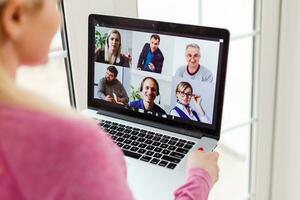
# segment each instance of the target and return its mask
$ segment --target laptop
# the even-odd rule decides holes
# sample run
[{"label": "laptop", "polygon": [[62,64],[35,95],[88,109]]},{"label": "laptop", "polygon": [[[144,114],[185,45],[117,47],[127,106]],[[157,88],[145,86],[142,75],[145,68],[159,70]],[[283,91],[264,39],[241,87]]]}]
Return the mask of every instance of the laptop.
[{"label": "laptop", "polygon": [[105,129],[107,133],[124,152],[127,166],[128,182],[135,198],[139,200],[156,199],[170,200],[174,198],[174,191],[185,182],[185,164],[190,151],[194,151],[201,147],[206,151],[213,151],[220,137],[220,132],[229,41],[229,32],[225,29],[198,26],[128,18],[94,14],[89,15],[88,30],[88,109],[84,110],[83,114],[93,118]]}]

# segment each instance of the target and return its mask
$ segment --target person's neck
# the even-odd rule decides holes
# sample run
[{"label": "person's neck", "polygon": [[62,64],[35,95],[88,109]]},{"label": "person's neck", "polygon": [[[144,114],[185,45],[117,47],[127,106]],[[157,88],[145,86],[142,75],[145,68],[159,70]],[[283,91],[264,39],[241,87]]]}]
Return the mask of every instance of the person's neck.
[{"label": "person's neck", "polygon": [[152,110],[154,103],[154,102],[151,103],[143,101],[144,106],[145,110]]},{"label": "person's neck", "polygon": [[110,49],[109,51],[110,55],[114,55],[114,57],[117,53],[117,50],[115,48],[114,50]]},{"label": "person's neck", "polygon": [[199,64],[195,66],[188,66],[188,72],[191,74],[196,73],[194,72],[198,71],[199,67],[200,69],[200,64]]},{"label": "person's neck", "polygon": [[17,54],[12,46],[9,42],[0,42],[0,58],[1,82],[3,78],[8,79],[15,80],[16,72],[17,69],[19,64],[19,60]]}]

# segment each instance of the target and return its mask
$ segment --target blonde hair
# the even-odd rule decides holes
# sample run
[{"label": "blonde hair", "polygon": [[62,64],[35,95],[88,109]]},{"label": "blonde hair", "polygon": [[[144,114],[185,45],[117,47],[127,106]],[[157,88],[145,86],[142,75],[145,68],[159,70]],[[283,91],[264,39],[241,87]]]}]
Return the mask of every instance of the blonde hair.
[{"label": "blonde hair", "polygon": [[176,88],[176,94],[178,92],[182,92],[188,88],[190,88],[192,93],[193,93],[193,89],[190,83],[183,81],[179,83]]},{"label": "blonde hair", "polygon": [[[30,6],[35,9],[38,8],[40,8],[42,6],[43,2],[42,0],[27,0],[29,6]],[[5,6],[10,0],[0,0],[0,16],[2,15],[2,11]]]},{"label": "blonde hair", "polygon": [[[119,63],[120,62],[121,52],[121,35],[119,31],[115,29],[114,29],[112,30],[108,33],[108,35],[106,41],[105,48],[105,52],[104,54],[106,63],[107,62],[109,62],[109,57],[113,57],[114,56],[115,58],[115,63]],[[118,55],[110,55],[109,48],[110,48],[109,45],[109,39],[112,34],[117,34],[119,38],[119,45],[118,49],[117,54]],[[114,62],[112,63],[109,64],[114,64]]]}]

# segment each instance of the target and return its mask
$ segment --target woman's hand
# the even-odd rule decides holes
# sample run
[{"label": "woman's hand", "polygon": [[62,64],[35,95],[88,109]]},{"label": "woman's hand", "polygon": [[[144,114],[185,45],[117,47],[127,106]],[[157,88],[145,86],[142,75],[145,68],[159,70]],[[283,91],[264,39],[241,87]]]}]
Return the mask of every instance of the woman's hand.
[{"label": "woman's hand", "polygon": [[195,101],[197,104],[201,104],[202,99],[200,95],[196,95],[196,94],[193,96]]},{"label": "woman's hand", "polygon": [[186,169],[188,170],[192,168],[200,168],[208,172],[209,176],[210,176],[212,181],[212,185],[217,182],[219,175],[219,168],[217,162],[218,162],[219,154],[216,152],[206,152],[198,150],[196,151],[191,153],[189,156]]}]

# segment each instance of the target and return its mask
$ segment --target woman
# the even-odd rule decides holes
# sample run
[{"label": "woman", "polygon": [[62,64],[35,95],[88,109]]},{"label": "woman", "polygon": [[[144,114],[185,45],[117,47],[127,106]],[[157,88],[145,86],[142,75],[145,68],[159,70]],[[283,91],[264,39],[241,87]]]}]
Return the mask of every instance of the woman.
[{"label": "woman", "polygon": [[[132,200],[133,198],[127,183],[124,157],[120,149],[93,122],[83,119],[72,112],[59,107],[17,86],[15,82],[15,75],[19,65],[36,65],[46,63],[50,42],[59,27],[59,15],[57,9],[57,2],[53,0],[0,0],[0,199],[11,200],[39,200],[43,199],[52,200],[79,200],[83,199],[96,200],[106,199],[115,200]],[[188,177],[187,183],[177,190],[175,195],[177,199],[184,199],[191,194],[199,199],[207,199],[208,191],[218,178],[217,153],[193,152],[190,157],[187,165]]]},{"label": "woman", "polygon": [[116,30],[114,29],[109,32],[107,39],[106,38],[105,48],[104,50],[100,49],[96,49],[95,54],[95,61],[97,62],[106,63],[114,65],[117,65],[125,67],[130,67],[131,56],[129,53],[126,57],[125,55],[121,53],[121,34]]},{"label": "woman", "polygon": [[[177,102],[175,106],[171,111],[170,113],[171,115],[179,117],[186,120],[190,120],[207,123],[211,123],[205,112],[202,107],[201,102],[201,96],[193,94],[193,89],[191,85],[187,82],[182,81],[178,84],[176,88],[176,92]],[[195,106],[196,110],[192,110],[190,106],[191,99],[195,100]]]}]

